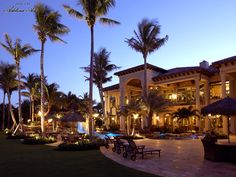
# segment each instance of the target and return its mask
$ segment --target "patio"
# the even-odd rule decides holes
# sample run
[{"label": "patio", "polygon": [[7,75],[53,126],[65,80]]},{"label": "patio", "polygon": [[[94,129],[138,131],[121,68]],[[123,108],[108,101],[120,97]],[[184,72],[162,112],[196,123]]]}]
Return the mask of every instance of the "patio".
[{"label": "patio", "polygon": [[[101,152],[107,157],[123,165],[136,169],[150,173],[167,177],[197,177],[195,176],[208,177],[210,176],[215,177],[223,177],[221,176],[233,177],[235,176],[236,166],[235,164],[225,163],[218,163],[204,160],[204,153],[203,146],[200,139],[196,140],[158,140],[145,139],[141,140],[136,140],[136,144],[145,145],[148,147],[157,148],[161,148],[161,157],[159,158],[158,156],[152,155],[145,156],[143,161],[140,157],[134,162],[129,159],[124,158],[120,155],[111,151],[111,148],[107,149],[103,147],[101,148]],[[236,142],[236,136],[231,136],[232,142]]]}]

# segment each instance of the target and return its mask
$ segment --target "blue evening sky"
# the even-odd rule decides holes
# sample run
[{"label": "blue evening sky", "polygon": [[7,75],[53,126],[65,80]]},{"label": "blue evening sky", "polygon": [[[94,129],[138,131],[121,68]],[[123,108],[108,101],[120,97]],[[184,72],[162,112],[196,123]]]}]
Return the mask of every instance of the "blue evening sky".
[{"label": "blue evening sky", "polygon": [[[211,62],[235,55],[236,53],[236,0],[224,0],[219,1],[213,0],[116,0],[116,7],[110,10],[107,17],[120,21],[122,25],[116,26],[105,26],[97,23],[95,27],[95,52],[101,47],[104,47],[111,52],[110,58],[111,62],[124,69],[138,65],[143,63],[142,55],[129,48],[124,40],[133,36],[133,30],[137,30],[137,23],[144,18],[157,19],[161,26],[161,37],[169,34],[169,39],[167,43],[157,51],[148,57],[148,62],[163,68],[168,69],[175,67],[191,66],[198,65],[200,61],[205,60]],[[62,4],[67,4],[81,11],[80,7],[76,5],[77,0],[0,0],[0,41],[4,43],[4,34],[8,33],[14,41],[17,37],[22,39],[22,44],[29,43],[35,48],[40,49],[40,43],[35,32],[32,27],[35,22],[34,13],[26,11],[31,9],[37,2],[41,2],[60,12],[62,16],[62,22],[69,27],[71,31],[68,35],[62,37],[68,44],[57,43],[53,43],[48,40],[45,47],[45,73],[49,83],[55,82],[59,84],[60,90],[66,93],[71,91],[78,96],[88,91],[88,82],[85,82],[84,73],[80,68],[89,64],[90,41],[90,32],[85,22],[74,18],[68,15],[63,9]],[[21,61],[21,70],[24,75],[31,73],[40,73],[39,59],[41,54],[39,53]],[[0,61],[14,62],[11,56],[4,50],[0,47]],[[112,82],[106,84],[106,86],[118,83],[118,78],[114,75]],[[14,7],[25,12],[8,12],[9,8]],[[96,87],[94,87],[94,98],[99,101],[98,93]],[[13,102],[16,103],[16,93],[13,97]],[[2,100],[2,91],[0,94],[0,100]]]}]

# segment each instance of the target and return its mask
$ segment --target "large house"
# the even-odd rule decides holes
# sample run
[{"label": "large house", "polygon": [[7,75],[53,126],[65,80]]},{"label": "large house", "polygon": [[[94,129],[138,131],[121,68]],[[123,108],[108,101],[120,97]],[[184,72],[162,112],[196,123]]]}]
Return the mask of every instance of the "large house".
[{"label": "large house", "polygon": [[[164,97],[173,103],[164,111],[153,116],[153,124],[160,126],[170,125],[173,127],[177,127],[178,123],[176,119],[171,118],[171,114],[179,108],[186,107],[192,105],[194,108],[199,110],[205,106],[227,96],[236,98],[236,56],[234,56],[213,62],[210,66],[207,61],[200,62],[199,66],[183,67],[175,68],[167,70],[150,64],[147,65],[147,84],[149,89],[158,89]],[[129,102],[130,99],[138,97],[142,95],[144,65],[140,65],[114,73],[119,77],[119,83],[108,87],[104,88],[105,104],[106,116],[109,117],[110,123],[114,123],[118,124],[123,132],[126,128],[126,118],[123,116],[117,113],[120,108]],[[187,122],[185,124],[191,123],[191,126],[194,126],[201,130],[205,131],[213,127],[224,133],[227,133],[227,118],[219,115],[214,116],[208,115],[209,116],[199,118],[193,117]],[[232,133],[236,133],[236,119],[231,118],[230,123],[230,130]],[[142,126],[145,126],[145,118],[140,117]]]}]

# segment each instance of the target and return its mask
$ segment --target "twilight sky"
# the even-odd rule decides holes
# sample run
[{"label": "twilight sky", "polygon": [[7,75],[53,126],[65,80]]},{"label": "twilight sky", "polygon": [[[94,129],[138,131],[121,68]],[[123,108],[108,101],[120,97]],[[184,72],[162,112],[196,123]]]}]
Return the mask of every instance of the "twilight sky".
[{"label": "twilight sky", "polygon": [[[157,19],[161,26],[161,37],[169,34],[169,39],[167,43],[157,51],[148,57],[148,62],[163,68],[168,69],[175,67],[191,66],[198,65],[200,61],[206,60],[210,63],[231,56],[236,55],[236,0],[230,0],[218,1],[214,0],[117,0],[115,8],[111,9],[107,16],[122,23],[118,26],[105,26],[98,23],[95,27],[95,53],[99,48],[104,47],[111,53],[110,58],[111,62],[124,69],[138,65],[143,63],[142,55],[129,48],[124,40],[133,36],[133,30],[137,30],[137,23],[144,18]],[[45,73],[49,83],[55,82],[59,84],[60,90],[66,93],[71,91],[78,96],[88,91],[88,82],[85,82],[84,73],[80,68],[89,64],[90,41],[90,32],[85,22],[70,16],[66,13],[62,6],[64,3],[81,11],[80,7],[76,5],[77,0],[0,0],[0,41],[4,43],[4,34],[8,33],[13,39],[20,38],[23,44],[27,43],[31,44],[34,48],[40,49],[40,43],[35,32],[32,27],[35,22],[34,13],[28,11],[39,1],[46,4],[54,10],[59,11],[62,16],[62,23],[69,27],[71,31],[68,35],[62,37],[68,44],[57,43],[53,43],[48,40],[45,47]],[[21,61],[21,70],[24,75],[31,73],[40,73],[40,53],[37,53],[30,57]],[[12,57],[4,50],[0,47],[0,61],[5,61],[10,63],[14,62]],[[113,81],[105,85],[107,86],[118,83],[118,76],[113,76]],[[99,101],[98,91],[94,87],[94,98]],[[22,12],[8,12],[13,8],[24,11]],[[16,103],[16,93],[13,97],[13,103]],[[2,92],[0,92],[0,99],[2,102]]]}]

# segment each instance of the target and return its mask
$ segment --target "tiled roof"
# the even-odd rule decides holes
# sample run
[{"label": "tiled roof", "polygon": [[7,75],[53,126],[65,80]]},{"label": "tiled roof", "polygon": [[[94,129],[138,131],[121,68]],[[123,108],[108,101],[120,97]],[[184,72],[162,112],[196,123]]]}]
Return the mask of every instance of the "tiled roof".
[{"label": "tiled roof", "polygon": [[169,70],[165,73],[159,75],[152,78],[154,82],[155,81],[162,80],[167,78],[167,79],[172,76],[172,77],[175,76],[175,77],[183,75],[188,75],[195,72],[201,73],[206,75],[209,76],[216,72],[217,70],[213,67],[211,66],[208,68],[207,69],[202,67],[196,66],[192,66],[194,67],[184,67],[174,68]]},{"label": "tiled roof", "polygon": [[212,63],[213,66],[218,68],[219,66],[220,68],[221,64],[226,64],[232,62],[230,63],[236,62],[236,56],[231,56],[233,57],[230,57],[220,60],[217,61]]},{"label": "tiled roof", "polygon": [[113,85],[103,88],[103,91],[107,91],[119,89],[119,84],[114,84],[116,85]]},{"label": "tiled roof", "polygon": [[[144,70],[144,64],[140,65],[139,65],[135,67],[130,68],[114,73],[114,75],[120,76],[128,74],[135,72],[141,71]],[[166,71],[165,69],[152,65],[147,63],[147,69],[153,70],[161,73],[165,73]]]}]

